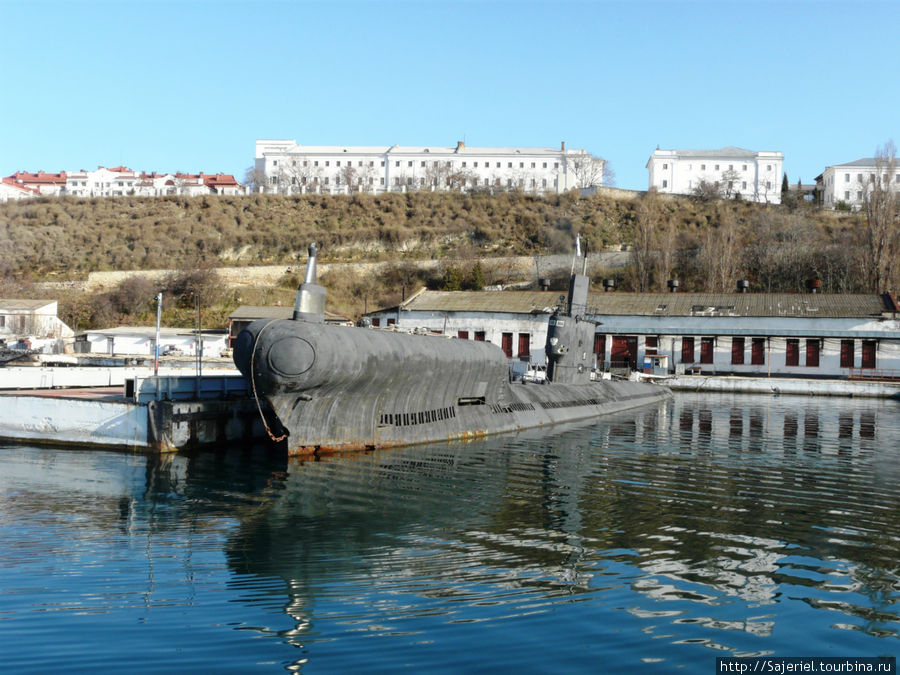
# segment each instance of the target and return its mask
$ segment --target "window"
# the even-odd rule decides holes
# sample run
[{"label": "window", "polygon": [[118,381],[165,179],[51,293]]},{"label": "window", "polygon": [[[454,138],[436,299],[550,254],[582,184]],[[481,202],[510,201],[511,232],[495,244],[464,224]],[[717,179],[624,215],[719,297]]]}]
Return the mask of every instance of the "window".
[{"label": "window", "polygon": [[771,181],[766,180],[766,188],[767,190],[771,189]]},{"label": "window", "polygon": [[413,162],[414,161],[410,160],[408,162],[408,167],[412,167],[413,166]]},{"label": "window", "polygon": [[850,199],[850,191],[845,191],[844,194],[844,199],[847,201],[851,200]]},{"label": "window", "polygon": [[665,170],[668,169],[668,164],[666,163],[664,163],[662,168]]},{"label": "window", "polygon": [[326,160],[325,162],[325,166],[328,167],[330,166],[330,161]]},{"label": "window", "polygon": [[862,200],[862,191],[857,191],[856,196],[857,200]]},{"label": "window", "polygon": [[420,167],[423,168],[425,167],[425,161],[421,161],[420,163]]},{"label": "window", "polygon": [[468,331],[459,330],[457,335],[458,339],[463,339],[468,340],[469,336]]},{"label": "window", "polygon": [[388,326],[395,325],[396,321],[394,318],[388,318],[387,320],[387,324]]},{"label": "window", "polygon": [[319,166],[319,161],[317,160],[314,161],[314,166],[317,167]]},{"label": "window", "polygon": [[508,162],[508,168],[512,168],[512,162]]},{"label": "window", "polygon": [[380,163],[381,167],[385,167],[385,161],[382,160]]},{"label": "window", "polygon": [[380,325],[380,318],[375,316],[372,320],[372,326],[375,327],[379,327]]},{"label": "window", "polygon": [[733,171],[733,165],[729,164],[729,171]]},{"label": "window", "polygon": [[705,171],[706,170],[706,166],[705,164],[701,164],[701,171]]},{"label": "window", "polygon": [[857,174],[857,181],[858,183],[862,183],[862,174],[860,173],[861,174]]},{"label": "window", "polygon": [[850,340],[841,340],[840,353],[840,368],[852,368],[854,365],[854,342],[851,338]]},{"label": "window", "polygon": [[532,169],[536,168],[536,166],[535,162],[531,162],[531,167]]},{"label": "window", "polygon": [[340,161],[336,161],[336,166],[339,167],[341,166],[341,162]]},{"label": "window", "polygon": [[464,160],[461,165],[464,168],[466,168],[467,164],[466,160],[465,162]]},{"label": "window", "polygon": [[786,339],[786,345],[785,366],[799,366],[799,339]]},{"label": "window", "polygon": [[720,167],[719,163],[718,165],[717,163],[715,166],[715,171],[719,171]]},{"label": "window", "polygon": [[662,187],[664,188],[668,187],[667,182],[667,180],[663,180],[662,183]]},{"label": "window", "polygon": [[[547,163],[545,162],[543,162],[542,167],[544,169],[548,168],[547,167]],[[898,174],[897,179],[899,183],[900,181],[900,174]]]},{"label": "window", "polygon": [[485,331],[475,331],[474,336],[474,340],[476,341],[480,341],[484,342],[486,338],[486,334]]},{"label": "window", "polygon": [[478,168],[478,162],[474,162],[473,165],[474,168]]},{"label": "window", "polygon": [[742,181],[742,189],[747,189],[747,183],[746,181]]},{"label": "window", "polygon": [[850,180],[850,175],[851,174],[847,173],[845,175],[845,182],[849,182]]},{"label": "window", "polygon": [[744,338],[740,337],[736,337],[732,339],[731,361],[732,365],[744,365],[745,343]]},{"label": "window", "polygon": [[554,169],[558,169],[559,167],[559,163],[557,162],[555,163],[554,164]]},{"label": "window", "polygon": [[542,179],[542,187],[546,188],[547,186],[547,179]]},{"label": "window", "polygon": [[751,365],[765,365],[765,338],[752,338],[751,349]]},{"label": "window", "polygon": [[820,341],[817,339],[806,339],[806,367],[818,367],[819,363]]},{"label": "window", "polygon": [[742,171],[747,171],[747,165],[745,164],[743,165],[742,166]]},{"label": "window", "polygon": [[766,167],[766,171],[771,171],[772,169],[772,165],[767,165]]},{"label": "window", "polygon": [[681,363],[694,363],[694,337],[684,337],[682,338]]},{"label": "window", "polygon": [[395,161],[395,167],[400,167],[400,161]]}]

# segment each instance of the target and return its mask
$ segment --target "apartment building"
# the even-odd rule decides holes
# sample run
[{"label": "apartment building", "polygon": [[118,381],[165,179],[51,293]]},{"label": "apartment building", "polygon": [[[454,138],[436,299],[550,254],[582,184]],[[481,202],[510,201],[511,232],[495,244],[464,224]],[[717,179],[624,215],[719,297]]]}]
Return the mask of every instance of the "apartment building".
[{"label": "apartment building", "polygon": [[417,190],[500,191],[518,190],[534,193],[560,193],[576,188],[602,185],[605,162],[584,150],[567,149],[564,142],[558,149],[468,147],[461,141],[454,147],[423,146],[301,146],[293,140],[258,140],[256,144],[255,167],[259,190],[272,193],[295,194],[310,192],[338,193],[361,192],[374,193]]},{"label": "apartment building", "polygon": [[842,205],[854,210],[861,209],[866,198],[877,187],[888,188],[900,194],[900,166],[874,158],[862,158],[851,162],[826,167],[822,174],[816,177],[816,184],[821,204],[826,208],[835,208]]},{"label": "apartment building", "polygon": [[651,155],[646,165],[649,173],[649,188],[654,188],[661,193],[690,195],[695,193],[700,186],[716,190],[723,198],[734,198],[739,194],[742,199],[759,203],[778,204],[781,200],[781,189],[783,153],[773,151],[753,151],[730,146],[716,150],[662,150],[658,148]]},{"label": "apartment building", "polygon": [[9,177],[4,177],[0,182],[0,203],[32,198],[40,196],[39,189],[26,186],[15,182]]},{"label": "apartment building", "polygon": [[67,175],[65,171],[57,173],[48,173],[43,171],[39,171],[35,173],[20,171],[7,177],[3,178],[3,182],[9,184],[27,188],[31,190],[35,193],[42,196],[57,196],[65,190],[67,179]]}]

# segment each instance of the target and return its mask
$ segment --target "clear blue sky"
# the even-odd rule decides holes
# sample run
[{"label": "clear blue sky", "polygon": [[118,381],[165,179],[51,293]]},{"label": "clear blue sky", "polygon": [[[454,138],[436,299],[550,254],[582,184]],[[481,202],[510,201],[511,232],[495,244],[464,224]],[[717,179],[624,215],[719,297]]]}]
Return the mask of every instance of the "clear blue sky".
[{"label": "clear blue sky", "polygon": [[755,1],[683,2],[525,2],[503,1],[331,2],[195,0],[0,1],[0,61],[3,73],[0,112],[0,174],[125,165],[137,170],[243,173],[252,163],[256,138],[293,138],[302,144],[415,145],[526,146],[584,148],[611,161],[620,187],[643,189],[647,184],[646,162],[653,149],[738,147],[783,151],[789,180],[810,182],[825,166],[869,156],[889,138],[900,144],[900,2]]}]

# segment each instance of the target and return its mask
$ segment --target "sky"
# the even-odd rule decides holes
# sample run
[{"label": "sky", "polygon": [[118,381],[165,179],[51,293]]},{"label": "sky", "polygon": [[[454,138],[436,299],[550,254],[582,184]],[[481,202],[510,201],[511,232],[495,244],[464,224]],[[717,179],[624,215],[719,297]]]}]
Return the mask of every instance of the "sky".
[{"label": "sky", "polygon": [[0,0],[0,176],[20,171],[60,171],[124,165],[139,171],[231,173],[241,180],[253,161],[256,139],[292,139],[303,145],[409,145],[503,147],[583,148],[611,163],[619,188],[647,189],[647,160],[654,149],[713,149],[727,146],[783,152],[789,181],[809,183],[827,166],[872,156],[888,139],[900,144],[900,1],[720,0],[716,2],[443,0],[388,1],[84,0],[62,2]]}]

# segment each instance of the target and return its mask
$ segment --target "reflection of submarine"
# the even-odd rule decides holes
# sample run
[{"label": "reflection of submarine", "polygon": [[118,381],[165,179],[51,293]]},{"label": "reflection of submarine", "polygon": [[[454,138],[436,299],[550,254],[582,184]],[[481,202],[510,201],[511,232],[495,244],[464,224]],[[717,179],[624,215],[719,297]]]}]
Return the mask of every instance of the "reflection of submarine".
[{"label": "reflection of submarine", "polygon": [[672,395],[665,387],[639,382],[591,381],[592,352],[595,324],[585,318],[588,280],[584,273],[571,275],[567,308],[558,310],[550,317],[546,350],[548,358],[547,384],[529,385],[510,381],[508,361],[501,349],[489,343],[328,325],[324,323],[325,289],[316,284],[316,246],[312,244],[304,282],[299,287],[292,320],[261,319],[250,324],[237,338],[233,358],[255,394],[266,397],[288,436],[288,453],[301,454],[324,450],[365,449],[481,436],[590,418],[664,400]]}]

